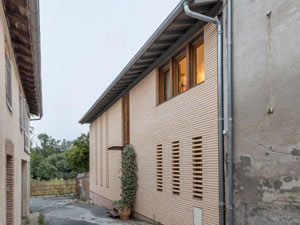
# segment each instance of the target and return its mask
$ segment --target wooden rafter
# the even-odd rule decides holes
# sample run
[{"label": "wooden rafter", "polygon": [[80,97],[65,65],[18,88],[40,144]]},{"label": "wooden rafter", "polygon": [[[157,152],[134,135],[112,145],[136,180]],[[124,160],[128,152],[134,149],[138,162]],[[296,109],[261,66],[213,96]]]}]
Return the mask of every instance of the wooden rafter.
[{"label": "wooden rafter", "polygon": [[38,115],[38,98],[35,80],[33,67],[34,63],[32,48],[32,43],[30,31],[29,16],[28,5],[28,1],[24,0],[2,0],[8,24],[11,39],[14,50],[15,55],[20,77],[22,84],[31,113]]}]

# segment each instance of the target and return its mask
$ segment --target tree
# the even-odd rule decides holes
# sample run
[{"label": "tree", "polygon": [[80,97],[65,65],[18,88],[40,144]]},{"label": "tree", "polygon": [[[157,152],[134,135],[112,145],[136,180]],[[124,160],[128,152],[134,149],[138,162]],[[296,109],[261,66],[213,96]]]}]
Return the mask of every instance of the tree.
[{"label": "tree", "polygon": [[57,169],[57,177],[55,178],[64,179],[71,179],[76,177],[76,173],[72,173],[72,168],[71,170],[69,162],[66,158],[66,155],[64,151],[63,153],[55,154],[51,155],[45,159]]},{"label": "tree", "polygon": [[37,152],[42,155],[46,158],[51,155],[61,153],[71,149],[72,143],[72,142],[65,140],[61,141],[53,138],[44,133],[38,135],[39,145],[38,145],[32,149],[33,151]]},{"label": "tree", "polygon": [[38,179],[38,171],[41,161],[42,163],[45,159],[46,158],[42,155],[35,153],[37,152],[31,151],[30,156],[31,157],[30,164],[31,175],[33,179]]},{"label": "tree", "polygon": [[89,171],[89,134],[81,134],[78,138],[74,140],[72,146],[71,150],[67,151],[66,154],[67,159],[69,162],[72,169],[80,173]]},{"label": "tree", "polygon": [[37,169],[37,177],[42,180],[49,180],[57,178],[57,173],[58,171],[56,167],[51,164],[46,160],[45,160],[40,163],[38,168]]},{"label": "tree", "polygon": [[44,133],[37,136],[38,140],[39,140],[37,146],[32,146],[31,153],[31,174],[33,179],[45,180],[54,179],[72,179],[76,177],[78,172],[83,172],[88,171],[89,163],[89,141],[88,134],[83,134],[72,142],[67,140],[57,140],[48,135]]}]

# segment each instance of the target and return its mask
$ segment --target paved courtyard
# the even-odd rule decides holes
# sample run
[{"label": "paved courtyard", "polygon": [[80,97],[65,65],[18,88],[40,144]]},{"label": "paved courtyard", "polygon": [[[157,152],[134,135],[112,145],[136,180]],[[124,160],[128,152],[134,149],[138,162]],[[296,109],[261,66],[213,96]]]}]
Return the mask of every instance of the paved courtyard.
[{"label": "paved courtyard", "polygon": [[41,212],[45,216],[45,220],[47,225],[93,225],[97,224],[102,225],[148,225],[150,224],[140,221],[131,219],[127,221],[112,218],[107,216],[107,211],[105,208],[86,203],[80,202],[76,199],[72,197],[54,197],[48,198],[36,197],[32,197],[30,201],[31,207],[31,212]]}]

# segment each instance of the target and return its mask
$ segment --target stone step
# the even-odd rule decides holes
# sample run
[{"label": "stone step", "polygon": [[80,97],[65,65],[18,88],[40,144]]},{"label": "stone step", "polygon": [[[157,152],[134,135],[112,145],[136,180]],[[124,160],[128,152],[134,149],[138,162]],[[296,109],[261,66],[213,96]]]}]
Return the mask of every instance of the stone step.
[{"label": "stone step", "polygon": [[113,218],[119,218],[120,217],[118,213],[116,211],[112,210],[110,210],[109,212],[108,210],[108,215]]}]

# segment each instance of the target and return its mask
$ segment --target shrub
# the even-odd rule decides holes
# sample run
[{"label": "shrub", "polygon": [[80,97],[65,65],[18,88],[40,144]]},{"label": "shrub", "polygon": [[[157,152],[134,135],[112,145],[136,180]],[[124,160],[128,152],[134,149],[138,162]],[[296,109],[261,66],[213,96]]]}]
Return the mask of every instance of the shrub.
[{"label": "shrub", "polygon": [[38,218],[38,225],[45,225],[44,216],[41,212]]},{"label": "shrub", "polygon": [[137,186],[137,177],[136,173],[137,167],[136,156],[135,151],[132,145],[126,145],[124,149],[123,148],[122,161],[122,166],[121,173],[122,171],[121,180],[121,199],[118,201],[114,201],[113,204],[114,207],[122,211],[126,207],[133,208],[135,202]]}]

